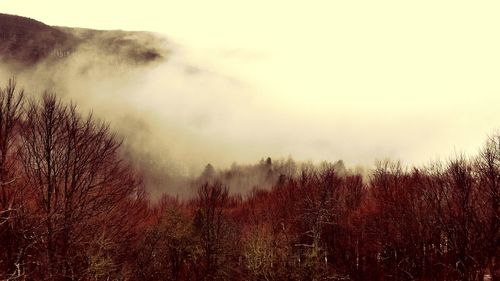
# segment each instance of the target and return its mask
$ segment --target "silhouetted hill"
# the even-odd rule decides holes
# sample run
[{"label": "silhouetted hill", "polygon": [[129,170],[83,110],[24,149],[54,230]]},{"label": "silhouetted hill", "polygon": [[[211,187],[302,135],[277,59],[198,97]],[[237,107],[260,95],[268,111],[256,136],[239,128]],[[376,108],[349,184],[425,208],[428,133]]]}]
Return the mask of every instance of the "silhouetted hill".
[{"label": "silhouetted hill", "polygon": [[0,55],[8,60],[12,60],[26,64],[33,64],[51,55],[63,54],[65,52],[70,52],[76,44],[75,38],[69,34],[58,29],[44,24],[38,21],[22,17],[3,14],[0,14]]},{"label": "silhouetted hill", "polygon": [[152,34],[145,32],[107,31],[49,26],[41,22],[28,18],[0,13],[0,56],[4,61],[26,65],[32,65],[45,60],[59,60],[70,56],[81,48],[87,51],[97,52],[97,55],[113,56],[117,62],[140,64],[155,61],[165,57],[167,52],[161,46],[162,40]]}]

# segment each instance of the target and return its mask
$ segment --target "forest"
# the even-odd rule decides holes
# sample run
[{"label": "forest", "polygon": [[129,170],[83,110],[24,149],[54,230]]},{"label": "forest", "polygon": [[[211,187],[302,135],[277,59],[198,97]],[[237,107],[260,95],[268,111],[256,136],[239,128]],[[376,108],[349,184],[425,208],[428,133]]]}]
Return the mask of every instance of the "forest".
[{"label": "forest", "polygon": [[[82,114],[74,103],[66,103],[54,94],[28,95],[11,79],[0,90],[0,280],[284,280],[500,280],[500,134],[490,135],[475,156],[458,154],[453,158],[419,167],[407,167],[396,161],[382,160],[367,174],[344,168],[341,162],[316,165],[266,159],[257,164],[218,171],[208,164],[203,174],[189,183],[197,189],[192,199],[182,199],[166,194],[154,200],[149,197],[139,166],[123,151],[122,140],[107,123],[90,114]],[[238,193],[228,189],[243,183],[252,173],[261,180],[252,182],[252,190]]]}]

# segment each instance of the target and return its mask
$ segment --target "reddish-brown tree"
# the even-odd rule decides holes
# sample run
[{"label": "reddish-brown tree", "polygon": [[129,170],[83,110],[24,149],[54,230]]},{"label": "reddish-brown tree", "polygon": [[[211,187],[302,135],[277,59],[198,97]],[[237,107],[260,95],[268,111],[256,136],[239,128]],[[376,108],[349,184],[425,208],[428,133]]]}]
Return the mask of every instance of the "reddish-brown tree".
[{"label": "reddish-brown tree", "polygon": [[118,150],[120,145],[106,124],[96,120],[90,115],[84,118],[77,113],[74,105],[66,106],[52,94],[45,93],[41,101],[31,101],[26,110],[26,119],[21,130],[22,144],[22,160],[25,184],[31,190],[34,200],[33,216],[37,217],[40,223],[38,229],[44,253],[42,257],[45,263],[37,269],[42,278],[74,280],[86,271],[86,258],[83,254],[82,248],[94,239],[95,233],[107,233],[108,223],[102,219],[137,190],[137,183],[132,172],[119,158]]}]

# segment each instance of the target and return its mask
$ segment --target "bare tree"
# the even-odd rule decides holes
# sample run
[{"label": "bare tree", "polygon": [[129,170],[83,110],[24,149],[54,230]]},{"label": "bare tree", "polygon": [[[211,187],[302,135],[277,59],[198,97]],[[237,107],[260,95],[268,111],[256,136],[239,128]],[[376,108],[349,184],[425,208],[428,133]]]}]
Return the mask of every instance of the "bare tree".
[{"label": "bare tree", "polygon": [[66,106],[52,94],[45,93],[41,102],[31,101],[26,112],[26,117],[21,134],[22,138],[22,161],[26,185],[31,188],[35,199],[36,211],[40,216],[47,265],[45,277],[55,279],[75,279],[78,271],[82,271],[78,247],[92,239],[92,231],[102,229],[100,218],[110,212],[122,201],[134,192],[136,185],[132,172],[120,161],[118,151],[120,144],[109,130],[108,125],[96,120],[90,115],[83,119],[77,112],[74,105]]},{"label": "bare tree", "polygon": [[3,241],[0,245],[0,270],[9,274],[14,274],[16,269],[15,265],[19,252],[15,245],[17,239],[15,234],[16,230],[12,220],[16,213],[19,217],[19,211],[21,204],[18,199],[20,194],[19,185],[16,181],[15,170],[15,157],[17,150],[17,132],[23,113],[24,90],[20,90],[16,91],[16,82],[10,78],[6,87],[0,89],[0,241]]},{"label": "bare tree", "polygon": [[24,90],[20,90],[16,92],[16,82],[11,78],[5,88],[0,88],[0,182],[1,194],[0,203],[3,208],[8,207],[8,195],[5,187],[14,180],[11,173],[13,163],[12,154],[14,152],[13,146],[16,145],[17,129],[23,113]]},{"label": "bare tree", "polygon": [[192,223],[189,217],[179,210],[180,206],[175,204],[167,209],[157,225],[147,232],[140,244],[136,259],[137,267],[135,274],[141,280],[170,280],[175,281],[188,279],[196,258],[196,243],[192,229]]},{"label": "bare tree", "polygon": [[482,216],[485,220],[483,230],[486,236],[486,241],[485,245],[486,250],[485,265],[491,273],[492,280],[500,280],[500,263],[499,259],[500,251],[500,135],[494,135],[489,138],[480,153],[476,163],[480,179]]},{"label": "bare tree", "polygon": [[229,247],[231,238],[231,231],[229,221],[225,214],[225,210],[229,202],[229,193],[228,188],[223,186],[219,181],[212,184],[206,183],[198,188],[197,207],[194,224],[195,230],[198,234],[201,247],[201,261],[202,275],[205,280],[220,280],[227,276],[229,268],[228,259],[231,251]]},{"label": "bare tree", "polygon": [[268,281],[277,279],[281,264],[279,264],[278,257],[279,245],[277,245],[272,233],[264,226],[257,226],[246,233],[246,234],[243,240],[243,255],[245,264],[245,268],[250,280],[264,280]]}]

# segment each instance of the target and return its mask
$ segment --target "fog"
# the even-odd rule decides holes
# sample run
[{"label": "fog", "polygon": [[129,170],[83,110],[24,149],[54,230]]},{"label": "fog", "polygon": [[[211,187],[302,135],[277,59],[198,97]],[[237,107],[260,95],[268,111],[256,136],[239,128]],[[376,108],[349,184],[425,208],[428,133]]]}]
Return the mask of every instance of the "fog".
[{"label": "fog", "polygon": [[[160,44],[165,51],[164,60],[142,65],[110,63],[110,58],[91,48],[79,50],[63,62],[40,64],[34,69],[16,73],[19,83],[34,94],[48,89],[76,102],[83,111],[93,110],[97,116],[106,120],[125,138],[125,145],[148,161],[153,161],[170,172],[188,176],[198,175],[208,162],[219,168],[227,168],[233,163],[255,163],[263,157],[318,161],[343,159],[348,166],[373,164],[375,159],[387,158],[400,159],[405,163],[420,164],[439,158],[444,159],[459,152],[474,153],[488,134],[494,133],[500,123],[499,105],[500,42],[496,35],[500,24],[495,12],[499,5],[491,1],[475,7],[446,1],[438,5],[429,0],[410,5],[384,0],[377,5],[366,2],[347,4],[309,3],[267,4],[260,1],[243,6],[219,0],[209,4],[144,2],[140,4],[120,3],[123,7],[116,17],[108,17],[116,3],[102,4],[91,0],[72,8],[66,2],[50,1],[39,4],[32,1],[6,1],[4,11],[35,18],[52,25],[110,29],[149,30],[162,40],[144,41],[143,44]],[[2,64],[0,78],[4,81],[13,74],[12,69]],[[79,17],[83,14],[92,12],[94,17]]]}]

